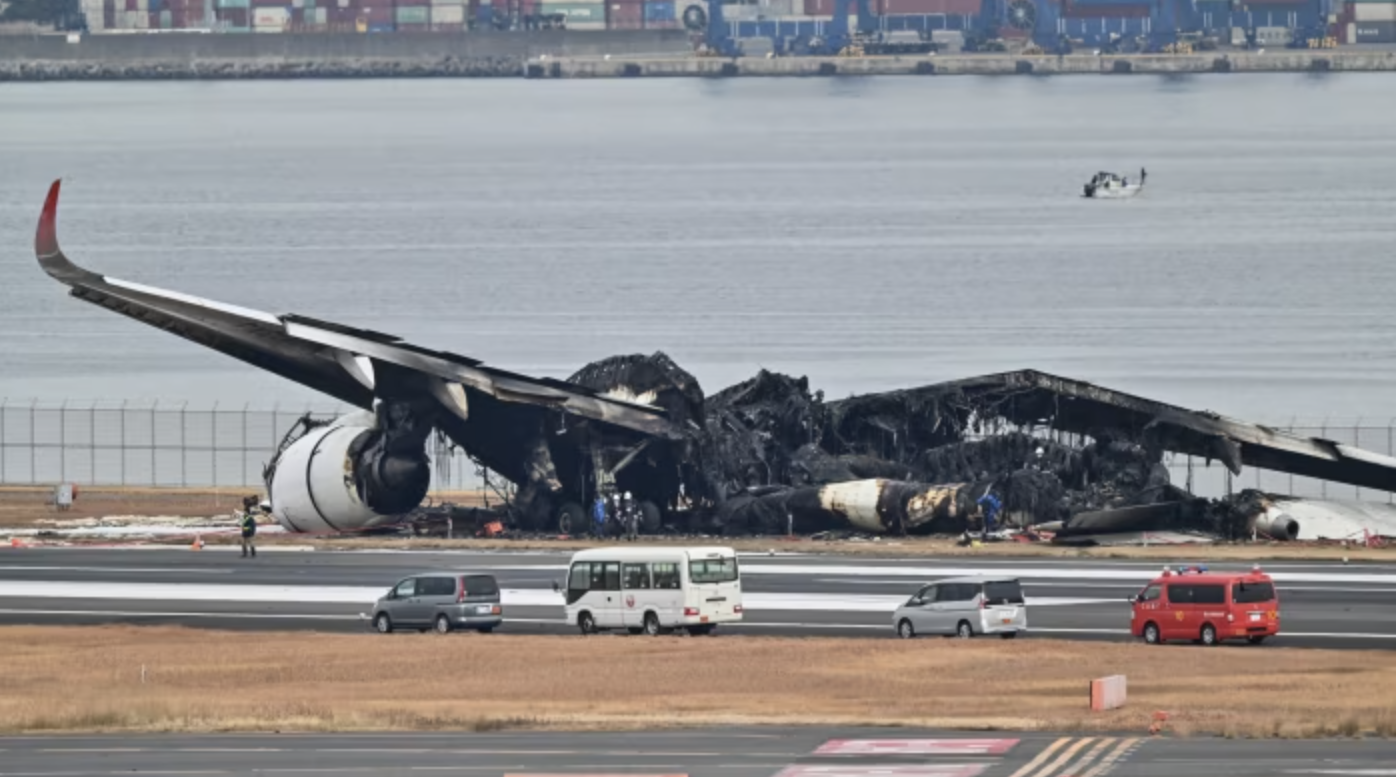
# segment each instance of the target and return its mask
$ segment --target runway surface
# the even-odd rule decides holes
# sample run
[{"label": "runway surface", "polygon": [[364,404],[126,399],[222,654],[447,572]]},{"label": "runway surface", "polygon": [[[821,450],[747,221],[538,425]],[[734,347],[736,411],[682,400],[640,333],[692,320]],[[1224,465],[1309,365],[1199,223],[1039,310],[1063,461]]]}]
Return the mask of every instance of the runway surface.
[{"label": "runway surface", "polygon": [[[550,585],[564,581],[568,554],[482,552],[304,551],[264,549],[256,559],[241,559],[236,549],[208,547],[198,552],[183,548],[142,549],[0,548],[0,623],[172,623],[232,629],[308,629],[352,632],[369,628],[360,616],[401,577],[426,570],[453,569],[491,572],[499,579],[506,611],[505,633],[569,633],[575,630],[563,622],[562,598]],[[1029,604],[1029,636],[1129,640],[1129,597],[1160,572],[1161,563],[1041,559],[936,559],[886,560],[849,557],[742,554],[745,622],[721,627],[724,634],[836,635],[892,638],[891,612],[924,582],[977,572],[1020,576]],[[1378,649],[1396,648],[1396,622],[1390,602],[1396,591],[1396,565],[1288,562],[1264,565],[1276,579],[1281,598],[1282,634],[1267,645]],[[1245,569],[1249,564],[1212,564],[1211,569]]]},{"label": "runway surface", "polygon": [[596,777],[608,775],[691,777],[1161,777],[1200,774],[1223,777],[1290,775],[1396,775],[1396,745],[1390,742],[1178,740],[1127,735],[1072,736],[992,733],[971,736],[900,729],[747,728],[667,732],[571,733],[414,734],[22,737],[0,738],[0,777],[93,777],[120,774],[203,775],[466,775],[473,777],[561,775]]}]

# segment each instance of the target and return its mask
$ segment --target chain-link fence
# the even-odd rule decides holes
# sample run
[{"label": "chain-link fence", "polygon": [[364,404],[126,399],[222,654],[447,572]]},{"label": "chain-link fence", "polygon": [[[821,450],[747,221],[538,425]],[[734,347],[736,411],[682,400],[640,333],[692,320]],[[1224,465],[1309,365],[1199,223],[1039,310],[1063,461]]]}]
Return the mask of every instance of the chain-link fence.
[{"label": "chain-link fence", "polygon": [[[353,408],[309,405],[266,408],[217,406],[193,409],[184,403],[141,402],[51,402],[0,400],[0,485],[19,485],[70,482],[91,486],[199,487],[262,487],[262,473],[281,441],[302,416],[332,420]],[[433,445],[433,489],[473,487],[478,480],[474,463],[457,451],[454,455]]]},{"label": "chain-link fence", "polygon": [[[122,402],[109,403],[75,402],[49,403],[0,399],[0,485],[71,483],[93,486],[260,487],[263,468],[285,435],[303,414],[322,419],[338,417],[351,408],[329,406],[219,407],[196,409],[183,404]],[[1169,454],[1166,461],[1174,484],[1203,497],[1217,497],[1246,488],[1310,497],[1395,502],[1391,493],[1251,468],[1234,477],[1219,462]],[[1303,437],[1317,437],[1396,457],[1396,419],[1358,419],[1292,419],[1270,426]],[[480,487],[482,480],[474,462],[459,452],[433,444],[433,490]],[[1070,435],[1041,432],[1065,442],[1080,443]]]}]

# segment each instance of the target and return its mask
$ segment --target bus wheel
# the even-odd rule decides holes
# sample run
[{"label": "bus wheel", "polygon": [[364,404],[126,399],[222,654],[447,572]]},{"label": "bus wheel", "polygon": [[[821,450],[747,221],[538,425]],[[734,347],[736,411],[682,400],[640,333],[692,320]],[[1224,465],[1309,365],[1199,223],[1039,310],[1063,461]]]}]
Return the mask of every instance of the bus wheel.
[{"label": "bus wheel", "polygon": [[588,612],[582,612],[578,618],[578,625],[583,635],[596,633],[596,625],[593,616]]},{"label": "bus wheel", "polygon": [[1215,645],[1217,641],[1215,628],[1210,623],[1203,626],[1201,633],[1201,642],[1205,645],[1210,646]]},{"label": "bus wheel", "polygon": [[644,617],[644,633],[650,636],[655,636],[659,635],[661,630],[657,616],[652,612],[647,612]]}]

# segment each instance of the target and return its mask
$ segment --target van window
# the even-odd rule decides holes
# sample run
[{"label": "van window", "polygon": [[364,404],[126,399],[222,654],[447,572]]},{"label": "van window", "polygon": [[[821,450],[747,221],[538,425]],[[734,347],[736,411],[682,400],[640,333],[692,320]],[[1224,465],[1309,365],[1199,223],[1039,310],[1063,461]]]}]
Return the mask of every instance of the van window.
[{"label": "van window", "polygon": [[677,590],[681,588],[681,582],[678,564],[670,562],[652,563],[653,587],[657,589]]},{"label": "van window", "polygon": [[972,600],[978,595],[980,586],[973,584],[946,584],[942,583],[937,585],[938,594],[936,602],[959,602]]},{"label": "van window", "polygon": [[692,583],[714,583],[735,582],[738,578],[737,562],[735,556],[725,558],[692,560],[689,564],[689,575]]},{"label": "van window", "polygon": [[989,582],[984,585],[985,605],[1025,604],[1025,602],[1021,586],[1019,581],[1006,581],[1004,582]]},{"label": "van window", "polygon": [[478,576],[468,576],[463,579],[465,594],[471,596],[494,596],[499,594],[499,589],[496,581],[492,576],[482,575]]},{"label": "van window", "polygon": [[455,582],[453,578],[447,577],[425,577],[419,579],[417,593],[421,596],[455,596]]},{"label": "van window", "polygon": [[1192,592],[1193,587],[1189,585],[1173,584],[1167,587],[1168,601],[1173,604],[1193,603]]},{"label": "van window", "polygon": [[904,606],[918,606],[935,601],[935,597],[936,593],[934,585],[929,585],[924,587],[911,597]]},{"label": "van window", "polygon": [[1158,600],[1161,596],[1162,592],[1161,586],[1157,585],[1152,585],[1147,587],[1145,591],[1140,595],[1139,600],[1141,602],[1149,602]]},{"label": "van window", "polygon": [[1232,587],[1232,599],[1235,604],[1248,604],[1270,602],[1275,599],[1275,593],[1273,585],[1267,582],[1254,582],[1252,583],[1235,583]]},{"label": "van window", "polygon": [[409,579],[403,581],[398,584],[395,590],[396,596],[400,598],[410,598],[414,596],[416,583],[415,579]]},{"label": "van window", "polygon": [[1224,604],[1226,600],[1226,589],[1224,585],[1220,584],[1198,584],[1193,587],[1193,603],[1200,604]]}]

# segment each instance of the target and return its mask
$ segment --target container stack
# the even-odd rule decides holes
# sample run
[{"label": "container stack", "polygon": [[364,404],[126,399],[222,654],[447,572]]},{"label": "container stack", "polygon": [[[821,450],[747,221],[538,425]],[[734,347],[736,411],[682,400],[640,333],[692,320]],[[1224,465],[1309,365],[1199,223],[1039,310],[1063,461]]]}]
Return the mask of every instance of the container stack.
[{"label": "container stack", "polygon": [[1396,0],[1354,0],[1348,3],[1340,23],[1340,27],[1345,26],[1344,42],[1354,44],[1383,44],[1396,43]]},{"label": "container stack", "polygon": [[223,31],[241,33],[250,32],[252,15],[250,0],[214,0],[214,20],[217,28]]}]

